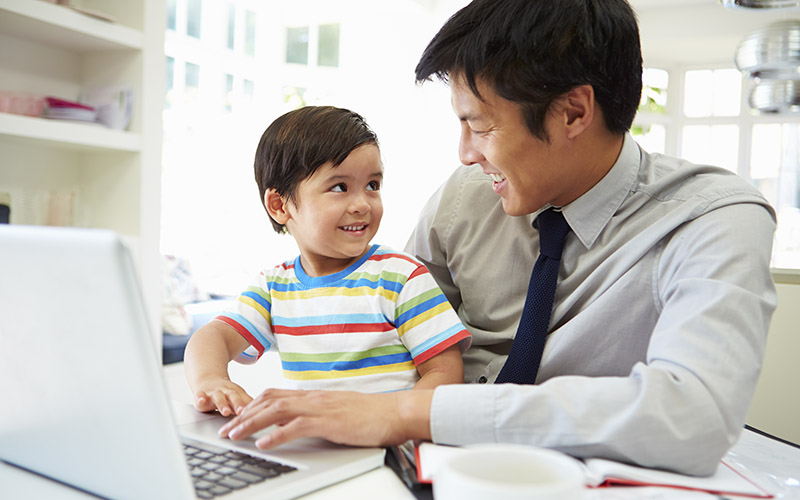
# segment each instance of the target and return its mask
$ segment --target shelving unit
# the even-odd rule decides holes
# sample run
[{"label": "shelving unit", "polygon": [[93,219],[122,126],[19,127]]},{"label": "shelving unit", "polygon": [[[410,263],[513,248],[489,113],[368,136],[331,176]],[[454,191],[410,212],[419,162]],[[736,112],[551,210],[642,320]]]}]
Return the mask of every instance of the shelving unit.
[{"label": "shelving unit", "polygon": [[11,198],[11,224],[55,224],[111,229],[122,235],[130,245],[138,268],[144,297],[158,349],[161,342],[159,229],[160,221],[161,113],[163,108],[165,0],[72,0],[71,4],[80,8],[103,12],[115,18],[115,22],[107,22],[66,7],[40,0],[0,0],[0,91],[22,92],[76,100],[83,88],[126,85],[134,91],[134,106],[131,123],[126,131],[114,130],[98,125],[0,113],[0,191]]}]

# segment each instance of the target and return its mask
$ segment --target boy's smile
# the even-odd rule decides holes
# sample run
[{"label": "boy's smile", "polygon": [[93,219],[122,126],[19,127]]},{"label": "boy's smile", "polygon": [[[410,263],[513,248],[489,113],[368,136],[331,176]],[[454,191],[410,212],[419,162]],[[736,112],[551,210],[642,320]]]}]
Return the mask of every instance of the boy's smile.
[{"label": "boy's smile", "polygon": [[368,144],[353,150],[340,165],[334,167],[331,162],[323,165],[311,176],[298,185],[294,200],[285,201],[283,206],[286,219],[285,224],[296,241],[301,253],[301,261],[305,272],[310,276],[329,275],[344,269],[354,262],[368,250],[371,242],[379,227],[383,211],[380,189],[383,175],[379,149],[376,145]]}]

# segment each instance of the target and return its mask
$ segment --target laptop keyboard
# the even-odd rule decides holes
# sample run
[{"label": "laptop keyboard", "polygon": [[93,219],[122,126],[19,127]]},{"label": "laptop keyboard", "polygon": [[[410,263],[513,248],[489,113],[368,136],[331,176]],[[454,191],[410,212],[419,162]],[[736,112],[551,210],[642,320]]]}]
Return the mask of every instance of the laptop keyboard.
[{"label": "laptop keyboard", "polygon": [[264,481],[282,474],[296,470],[296,468],[268,460],[263,459],[189,439],[183,438],[184,452],[194,484],[197,497],[203,499],[211,499]]}]

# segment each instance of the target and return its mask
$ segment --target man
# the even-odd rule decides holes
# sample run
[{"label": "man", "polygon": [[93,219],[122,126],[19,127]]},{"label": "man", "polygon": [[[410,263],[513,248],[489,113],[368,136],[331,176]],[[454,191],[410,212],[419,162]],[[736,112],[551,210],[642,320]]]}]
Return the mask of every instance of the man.
[{"label": "man", "polygon": [[[411,439],[432,439],[439,443],[516,442],[554,448],[578,456],[597,456],[697,475],[710,474],[739,435],[755,388],[776,296],[768,269],[775,214],[756,189],[729,172],[642,151],[627,133],[638,106],[641,89],[641,55],[636,18],[625,0],[476,0],[450,18],[426,49],[416,70],[418,82],[437,76],[450,82],[453,108],[462,125],[459,155],[463,164],[426,206],[408,248],[427,264],[473,337],[473,347],[463,357],[468,385],[442,386],[433,391],[372,395],[267,391],[220,432],[237,440],[275,422],[283,426],[258,442],[269,448],[299,436],[314,435],[349,444],[389,444]],[[558,278],[541,365],[532,384],[483,382],[519,382],[503,368],[539,356],[512,349],[528,291],[528,278],[539,250],[539,214],[555,207],[568,226],[558,267]]]}]

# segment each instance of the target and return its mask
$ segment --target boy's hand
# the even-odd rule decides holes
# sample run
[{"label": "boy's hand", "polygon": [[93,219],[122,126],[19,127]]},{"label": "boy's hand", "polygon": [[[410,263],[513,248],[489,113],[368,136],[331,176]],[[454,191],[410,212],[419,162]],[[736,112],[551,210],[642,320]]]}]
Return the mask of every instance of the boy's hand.
[{"label": "boy's hand", "polygon": [[253,399],[238,385],[227,379],[220,378],[207,381],[199,385],[195,393],[195,399],[194,406],[198,411],[207,412],[217,410],[222,416],[239,415],[244,409]]}]

